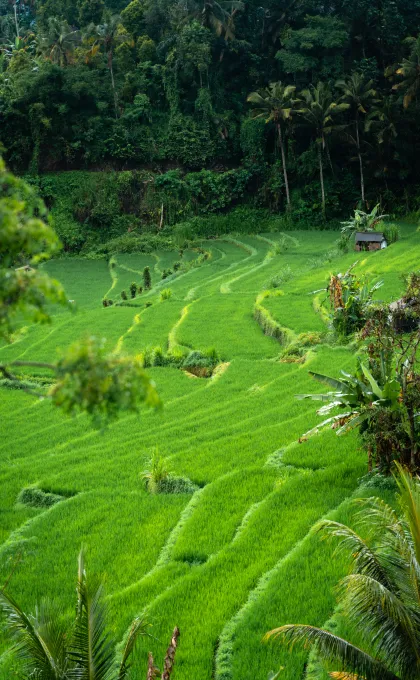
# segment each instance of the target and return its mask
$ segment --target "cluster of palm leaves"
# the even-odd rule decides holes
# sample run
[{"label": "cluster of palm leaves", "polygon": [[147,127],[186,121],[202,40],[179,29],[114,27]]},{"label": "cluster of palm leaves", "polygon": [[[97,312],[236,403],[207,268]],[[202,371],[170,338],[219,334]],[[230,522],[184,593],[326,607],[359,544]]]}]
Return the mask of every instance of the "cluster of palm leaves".
[{"label": "cluster of palm leaves", "polygon": [[334,124],[335,115],[348,109],[350,105],[346,101],[335,102],[331,91],[327,84],[321,82],[297,94],[295,86],[287,86],[280,82],[272,83],[265,89],[251,93],[246,100],[256,106],[251,113],[255,118],[264,117],[267,122],[273,122],[276,127],[279,147],[281,154],[288,210],[291,206],[284,139],[283,123],[291,119],[296,114],[313,130],[318,148],[320,179],[322,199],[322,209],[324,216],[326,203],[324,178],[323,151],[329,154],[326,138],[335,129]]},{"label": "cluster of palm leaves", "polygon": [[[368,80],[358,73],[353,73],[347,79],[337,81],[336,86],[341,95],[335,100],[332,90],[326,83],[320,82],[298,93],[295,86],[285,85],[280,81],[271,84],[266,88],[250,94],[246,100],[254,105],[251,116],[265,118],[267,122],[272,122],[276,125],[278,144],[281,153],[287,204],[290,211],[291,203],[286,160],[284,124],[294,117],[313,131],[313,135],[318,151],[319,172],[321,189],[322,212],[325,216],[326,204],[324,173],[324,152],[331,167],[331,163],[328,140],[333,134],[344,136],[355,149],[359,165],[361,201],[365,205],[365,185],[362,146],[362,132],[374,130],[380,144],[390,137],[395,136],[396,132],[393,120],[394,103],[380,101],[374,88],[372,80]],[[349,125],[341,123],[337,116],[347,110],[352,111],[352,121]]]},{"label": "cluster of palm leaves", "polygon": [[[380,408],[388,408],[393,411],[397,410],[400,406],[401,383],[390,375],[389,366],[382,355],[380,365],[380,377],[377,381],[370,370],[359,360],[356,371],[353,375],[341,370],[342,378],[337,379],[310,371],[311,376],[319,382],[333,388],[333,390],[327,393],[305,394],[297,395],[298,400],[309,399],[325,403],[317,412],[321,416],[329,415],[322,422],[307,432],[304,437],[309,436],[328,426],[333,426],[339,435],[358,427],[370,419],[374,410]],[[340,413],[332,416],[330,414],[336,408],[340,408]]]},{"label": "cluster of palm leaves", "polygon": [[266,639],[274,639],[292,648],[300,643],[306,649],[313,649],[328,668],[331,677],[342,680],[418,680],[420,675],[420,484],[398,465],[398,479],[400,514],[379,498],[371,498],[357,501],[363,506],[357,520],[366,529],[367,539],[352,529],[338,522],[324,521],[318,526],[324,538],[339,539],[339,548],[350,558],[352,571],[341,583],[339,588],[342,615],[350,628],[356,631],[361,644],[356,645],[328,631],[308,625],[284,625],[267,633]]},{"label": "cluster of palm leaves", "polygon": [[15,641],[13,651],[19,663],[20,677],[41,680],[126,680],[129,676],[132,654],[138,637],[147,635],[147,624],[140,618],[134,619],[120,651],[116,652],[116,641],[107,629],[107,608],[105,603],[102,584],[92,583],[87,579],[83,551],[79,554],[78,569],[76,615],[71,629],[65,625],[62,612],[55,606],[46,602],[37,608],[33,615],[25,613],[10,594],[0,590],[0,608],[5,616],[7,628]]},{"label": "cluster of palm leaves", "polygon": [[404,107],[407,108],[412,101],[412,100],[416,98],[420,89],[420,36],[416,37],[418,38],[408,37],[405,42],[411,47],[409,57],[405,58],[395,73],[403,79],[394,85],[392,89],[404,91],[404,100],[403,98]]}]

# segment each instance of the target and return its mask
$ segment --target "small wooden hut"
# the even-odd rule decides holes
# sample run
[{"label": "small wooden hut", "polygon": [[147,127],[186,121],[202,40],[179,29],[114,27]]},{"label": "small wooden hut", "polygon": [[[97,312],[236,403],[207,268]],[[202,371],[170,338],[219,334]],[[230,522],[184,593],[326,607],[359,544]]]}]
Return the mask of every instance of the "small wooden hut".
[{"label": "small wooden hut", "polygon": [[355,236],[355,251],[374,251],[382,249],[387,247],[387,242],[383,233],[381,232],[357,232]]}]

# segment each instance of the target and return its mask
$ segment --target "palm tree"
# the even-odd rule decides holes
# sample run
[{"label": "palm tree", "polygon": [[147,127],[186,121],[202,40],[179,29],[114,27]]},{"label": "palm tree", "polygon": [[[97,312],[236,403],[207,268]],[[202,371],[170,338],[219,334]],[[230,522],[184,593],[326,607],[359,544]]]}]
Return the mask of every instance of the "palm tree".
[{"label": "palm tree", "polygon": [[362,204],[365,205],[365,188],[363,164],[361,149],[360,128],[360,116],[366,114],[369,106],[376,102],[376,92],[373,88],[373,80],[366,81],[364,77],[359,73],[355,72],[345,80],[341,80],[336,83],[337,87],[342,90],[343,94],[341,100],[349,104],[354,111],[354,118],[355,136],[347,135],[356,148],[359,162]]},{"label": "palm tree", "polygon": [[283,172],[285,185],[287,205],[287,209],[291,210],[291,204],[284,141],[284,136],[282,125],[284,121],[290,120],[295,102],[293,98],[296,88],[293,86],[284,86],[280,80],[279,82],[270,83],[268,87],[258,92],[253,92],[248,96],[247,101],[257,106],[251,111],[254,118],[265,117],[266,123],[273,122],[276,128],[278,143],[281,152]]},{"label": "palm tree", "polygon": [[[127,34],[121,31],[121,20],[119,15],[114,15],[107,17],[103,24],[94,27],[94,31],[98,37],[98,42],[104,46],[104,49],[107,56],[107,63],[111,79],[111,83],[114,101],[115,117],[118,118],[118,100],[115,83],[113,68],[113,58],[115,49],[119,43],[121,43],[127,40]],[[89,31],[92,31],[92,27],[90,27]]]},{"label": "palm tree", "polygon": [[84,563],[84,554],[80,552],[78,564],[77,601],[75,621],[70,631],[63,623],[63,612],[49,603],[44,603],[31,615],[24,612],[12,597],[4,591],[0,591],[0,608],[6,616],[6,626],[16,641],[14,650],[23,667],[24,677],[40,680],[125,680],[128,676],[133,649],[139,636],[146,635],[146,624],[140,617],[133,620],[121,650],[116,653],[116,642],[107,629],[107,609],[104,599],[102,585],[92,585],[87,578]]},{"label": "palm tree", "polygon": [[417,98],[417,95],[420,88],[420,34],[417,38],[409,37],[404,42],[412,47],[408,58],[404,58],[395,73],[403,78],[403,80],[393,86],[393,90],[402,90],[404,94],[403,102],[404,108],[407,108],[413,99]]},{"label": "palm tree", "polygon": [[188,19],[195,18],[204,26],[212,30],[219,37],[223,35],[226,41],[234,39],[235,35],[235,31],[234,18],[237,12],[243,8],[243,3],[239,0],[203,0],[203,3],[195,1],[192,10],[188,15]]},{"label": "palm tree", "polygon": [[321,659],[334,669],[330,676],[344,680],[420,680],[420,482],[398,466],[398,475],[397,479],[401,516],[380,498],[371,498],[358,501],[364,507],[358,518],[368,527],[368,540],[364,539],[355,531],[345,525],[326,520],[321,523],[319,527],[326,537],[339,538],[341,549],[348,553],[352,562],[352,573],[343,579],[340,590],[344,617],[357,632],[363,643],[358,647],[328,631],[307,625],[286,625],[268,632],[265,638],[275,638],[290,647],[301,642],[306,649],[314,648]]},{"label": "palm tree", "polygon": [[309,89],[303,90],[300,95],[301,99],[299,102],[300,109],[296,112],[302,116],[315,133],[318,147],[318,155],[322,203],[322,212],[325,220],[326,208],[323,163],[323,152],[327,147],[326,139],[328,135],[343,128],[344,127],[334,123],[334,117],[338,114],[349,108],[349,104],[343,102],[341,103],[333,101],[332,93],[329,87],[325,83],[319,82],[316,86],[312,85]]},{"label": "palm tree", "polygon": [[367,117],[365,125],[365,131],[370,133],[371,129],[375,133],[378,144],[382,145],[386,143],[390,145],[391,141],[398,136],[398,124],[400,116],[398,106],[394,96],[388,96],[376,102],[371,111]]},{"label": "palm tree", "polygon": [[377,150],[377,159],[374,161],[377,168],[377,177],[381,173],[385,180],[389,172],[390,164],[394,161],[399,161],[399,156],[395,152],[395,141],[398,136],[399,129],[401,124],[401,117],[400,104],[395,96],[390,95],[385,97],[374,106],[366,118],[365,127],[365,132],[373,134],[376,143],[373,148]]},{"label": "palm tree", "polygon": [[70,62],[72,54],[76,45],[80,42],[80,32],[72,29],[65,20],[61,20],[56,17],[49,17],[46,31],[41,36],[40,46],[42,51],[52,63],[62,66],[66,66]]}]

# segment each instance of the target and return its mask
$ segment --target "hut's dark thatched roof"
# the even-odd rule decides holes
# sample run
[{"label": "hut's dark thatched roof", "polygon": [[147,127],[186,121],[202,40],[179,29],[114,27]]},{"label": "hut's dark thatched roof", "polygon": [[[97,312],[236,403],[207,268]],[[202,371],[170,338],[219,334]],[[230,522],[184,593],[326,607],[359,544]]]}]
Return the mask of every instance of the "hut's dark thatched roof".
[{"label": "hut's dark thatched roof", "polygon": [[357,232],[355,238],[356,242],[381,242],[386,239],[382,232]]}]

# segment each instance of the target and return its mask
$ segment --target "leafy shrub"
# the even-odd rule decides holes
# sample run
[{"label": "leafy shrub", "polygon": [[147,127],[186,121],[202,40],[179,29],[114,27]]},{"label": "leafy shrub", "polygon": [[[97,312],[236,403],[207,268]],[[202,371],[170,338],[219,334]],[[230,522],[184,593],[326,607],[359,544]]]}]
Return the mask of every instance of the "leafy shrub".
[{"label": "leafy shrub", "polygon": [[143,271],[143,282],[144,288],[145,290],[149,290],[151,288],[152,282],[151,278],[150,269],[147,265]]},{"label": "leafy shrub", "polygon": [[382,230],[388,245],[390,245],[396,242],[400,239],[401,234],[400,230],[397,225],[392,223],[388,223],[390,224],[386,224]]},{"label": "leafy shrub", "polygon": [[162,273],[162,280],[163,280],[169,277],[173,273],[171,269],[164,269]]},{"label": "leafy shrub", "polygon": [[128,298],[127,299],[127,294],[125,290],[124,290],[122,291],[121,292],[121,297],[123,300],[127,300]]},{"label": "leafy shrub", "polygon": [[359,278],[354,274],[353,269],[355,265],[352,265],[345,274],[331,274],[326,290],[329,297],[332,317],[332,325],[339,337],[346,337],[359,330],[365,325],[369,306],[372,302],[372,298],[375,291],[382,286],[382,281],[370,287],[368,280],[364,277]]},{"label": "leafy shrub", "polygon": [[144,351],[140,354],[141,358],[142,364],[144,368],[148,368],[152,366],[153,364],[153,348],[148,347],[143,350]]},{"label": "leafy shrub", "polygon": [[201,377],[210,377],[215,367],[219,361],[219,357],[217,351],[213,348],[212,348],[204,352],[197,350],[192,350],[182,362],[182,369]]},{"label": "leafy shrub", "polygon": [[86,252],[87,257],[101,256],[119,253],[150,253],[156,250],[162,250],[169,251],[175,249],[175,245],[172,238],[149,233],[139,235],[133,234],[126,234],[117,237],[95,246]]},{"label": "leafy shrub", "polygon": [[140,284],[137,289],[137,292],[139,295],[142,294],[143,290],[143,288]]},{"label": "leafy shrub", "polygon": [[172,294],[172,292],[170,288],[166,288],[168,289],[163,289],[160,294],[160,299],[161,301],[168,300],[171,298]]},{"label": "leafy shrub", "polygon": [[175,263],[174,261],[173,268],[174,272],[177,272],[180,268],[182,265],[182,263],[178,261],[176,261]]},{"label": "leafy shrub", "polygon": [[167,362],[165,355],[161,347],[159,346],[155,346],[157,347],[153,348],[152,355],[152,365],[157,367],[162,366],[166,366]]},{"label": "leafy shrub", "polygon": [[172,364],[177,366],[181,366],[186,356],[187,350],[183,347],[178,345],[173,347],[168,353],[167,356],[168,361]]},{"label": "leafy shrub", "polygon": [[284,363],[304,363],[307,355],[308,349],[322,342],[322,337],[320,333],[314,332],[300,334],[295,341],[292,341],[283,351],[281,355],[281,361]]},{"label": "leafy shrub", "polygon": [[136,282],[132,282],[130,285],[130,292],[131,298],[135,298],[136,297],[137,289],[137,284]]},{"label": "leafy shrub", "polygon": [[28,487],[22,489],[18,495],[17,502],[32,507],[41,507],[48,508],[61,501],[65,500],[66,496],[48,492],[36,487]]}]

